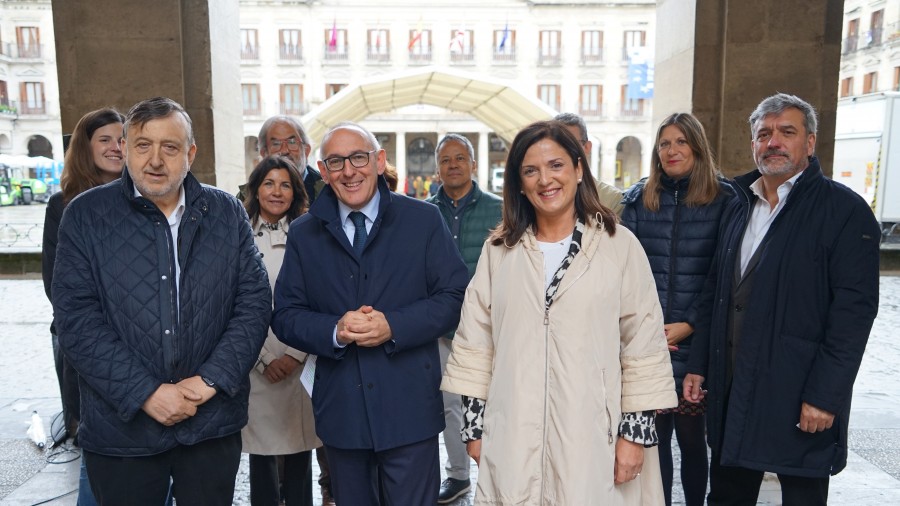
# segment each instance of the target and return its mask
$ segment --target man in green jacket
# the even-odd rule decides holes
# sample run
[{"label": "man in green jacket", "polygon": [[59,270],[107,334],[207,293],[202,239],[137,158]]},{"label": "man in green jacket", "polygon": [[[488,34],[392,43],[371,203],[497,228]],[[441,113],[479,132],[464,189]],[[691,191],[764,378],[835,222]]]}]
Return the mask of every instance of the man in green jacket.
[{"label": "man in green jacket", "polygon": [[[426,201],[437,205],[467,266],[470,279],[474,273],[483,244],[491,229],[497,226],[501,218],[502,200],[493,194],[481,190],[473,178],[477,170],[474,149],[470,141],[464,136],[451,133],[442,138],[438,143],[435,152],[435,158],[442,185],[438,192]],[[462,426],[462,408],[460,396],[444,392],[444,411],[446,426],[443,437],[448,456],[445,466],[447,477],[441,485],[438,498],[438,504],[449,504],[470,490],[469,463],[465,445],[462,441],[459,433]],[[446,365],[451,348],[452,332],[439,340],[442,370]]]}]

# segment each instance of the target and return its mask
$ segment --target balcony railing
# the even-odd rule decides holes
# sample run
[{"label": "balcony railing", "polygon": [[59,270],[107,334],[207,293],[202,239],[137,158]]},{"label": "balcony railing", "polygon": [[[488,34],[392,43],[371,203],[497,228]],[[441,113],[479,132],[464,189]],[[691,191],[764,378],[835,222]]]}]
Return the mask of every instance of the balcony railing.
[{"label": "balcony railing", "polygon": [[384,49],[370,46],[367,51],[367,61],[370,63],[383,64],[390,63],[390,54],[389,50]]},{"label": "balcony railing", "polygon": [[494,63],[499,63],[514,64],[516,61],[516,50],[515,46],[506,46],[501,51],[498,47],[494,47],[492,59]]},{"label": "balcony railing", "polygon": [[645,120],[650,118],[650,109],[644,101],[641,101],[635,105],[634,103],[628,104],[618,104],[618,114],[621,119],[632,120]]},{"label": "balcony railing", "polygon": [[562,61],[562,49],[557,47],[557,53],[544,53],[539,47],[538,56],[538,65],[545,66],[556,66],[561,65]]},{"label": "balcony railing", "polygon": [[241,48],[241,61],[254,61],[259,60],[259,46],[246,46]]},{"label": "balcony railing", "polygon": [[848,54],[857,51],[859,38],[858,36],[849,36],[843,40],[842,54]]},{"label": "balcony railing", "polygon": [[605,108],[603,104],[585,105],[583,104],[579,106],[579,113],[582,117],[595,119],[604,117]]},{"label": "balcony railing", "polygon": [[303,56],[302,47],[298,46],[289,46],[281,45],[279,55],[281,63],[299,64],[303,63]]},{"label": "balcony railing", "polygon": [[581,63],[587,65],[598,65],[603,63],[603,48],[598,48],[583,48],[581,56]]},{"label": "balcony railing", "polygon": [[349,54],[346,47],[340,48],[332,48],[326,45],[324,51],[323,59],[326,61],[336,63],[343,63],[345,64],[349,62]]},{"label": "balcony railing", "polygon": [[411,49],[408,56],[409,58],[409,63],[412,65],[421,65],[430,64],[432,60],[432,52],[430,49],[426,51],[413,52]]},{"label": "balcony railing", "polygon": [[11,106],[17,110],[19,115],[47,115],[47,104],[46,99],[42,101],[31,101],[19,102],[17,106],[16,106],[14,101]]},{"label": "balcony railing", "polygon": [[309,103],[304,101],[302,102],[279,102],[279,110],[280,114],[289,115],[294,115],[298,116],[306,114],[310,109]]},{"label": "balcony railing", "polygon": [[469,48],[467,52],[451,52],[450,57],[451,63],[460,64],[469,64],[474,63],[475,56],[474,52],[474,48]]},{"label": "balcony railing", "polygon": [[26,45],[9,42],[0,42],[0,56],[15,59],[42,59],[44,54],[44,44],[34,44]]}]

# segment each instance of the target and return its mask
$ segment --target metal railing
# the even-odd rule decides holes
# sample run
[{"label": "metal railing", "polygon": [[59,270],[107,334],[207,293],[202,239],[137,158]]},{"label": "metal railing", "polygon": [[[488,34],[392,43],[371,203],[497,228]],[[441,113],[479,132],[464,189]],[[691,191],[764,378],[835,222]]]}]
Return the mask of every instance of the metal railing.
[{"label": "metal railing", "polygon": [[386,51],[376,47],[372,46],[367,48],[367,61],[370,63],[390,63],[390,51],[388,50]]},{"label": "metal railing", "polygon": [[419,65],[430,64],[432,60],[432,51],[430,50],[423,52],[415,52],[412,50],[410,50],[408,55],[409,63],[415,65]]},{"label": "metal railing", "polygon": [[556,66],[561,65],[562,61],[562,50],[560,47],[556,47],[557,51],[555,54],[551,53],[549,54],[543,53],[541,48],[539,48],[538,53],[538,65],[545,66]]},{"label": "metal railing", "polygon": [[475,58],[474,47],[470,47],[468,52],[451,52],[450,57],[451,63],[460,64],[466,64],[473,63]]},{"label": "metal railing", "polygon": [[4,223],[0,225],[0,248],[35,248],[40,249],[42,245],[43,233],[43,223]]},{"label": "metal railing", "polygon": [[849,36],[843,40],[842,54],[848,54],[857,51],[858,47],[859,37],[858,35],[854,36]]},{"label": "metal railing", "polygon": [[509,63],[511,64],[516,62],[516,50],[515,46],[508,46],[501,50],[495,46],[493,50],[492,61],[495,63]]},{"label": "metal railing", "polygon": [[42,59],[44,54],[44,44],[33,44],[27,45],[10,42],[0,42],[0,56],[15,59]]},{"label": "metal railing", "polygon": [[298,103],[299,102],[279,102],[279,110],[280,114],[293,115],[303,115],[310,111],[310,106],[306,101]]},{"label": "metal railing", "polygon": [[581,105],[579,108],[579,113],[582,117],[587,118],[601,118],[605,116],[605,104],[597,104],[594,107]]},{"label": "metal railing", "polygon": [[247,47],[242,47],[241,52],[241,61],[254,61],[259,60],[259,46],[251,46]]},{"label": "metal railing", "polygon": [[324,51],[323,60],[336,63],[349,63],[349,54],[346,47],[341,49],[337,48],[331,48],[326,44]]},{"label": "metal railing", "polygon": [[582,64],[591,65],[598,65],[604,63],[603,52],[603,48],[582,48],[581,61]]},{"label": "metal railing", "polygon": [[291,46],[281,45],[279,55],[281,63],[296,63],[298,64],[303,63],[303,56],[302,47],[298,46]]}]

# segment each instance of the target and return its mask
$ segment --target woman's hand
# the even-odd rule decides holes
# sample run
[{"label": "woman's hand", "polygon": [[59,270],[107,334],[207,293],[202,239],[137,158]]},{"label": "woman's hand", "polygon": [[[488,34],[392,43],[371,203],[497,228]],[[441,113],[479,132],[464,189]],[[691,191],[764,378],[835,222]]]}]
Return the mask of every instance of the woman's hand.
[{"label": "woman's hand", "polygon": [[677,322],[663,325],[667,340],[667,343],[670,347],[675,346],[693,333],[694,329],[691,325],[685,322]]},{"label": "woman's hand", "polygon": [[614,479],[616,485],[623,484],[636,478],[640,473],[642,468],[644,456],[644,448],[641,444],[632,442],[620,437],[616,443],[615,462],[615,475]]},{"label": "woman's hand", "polygon": [[265,368],[263,373],[269,382],[273,384],[281,381],[285,379],[293,373],[299,365],[299,362],[294,358],[288,355],[283,355],[283,356],[270,362]]},{"label": "woman's hand", "polygon": [[471,440],[466,443],[466,449],[467,453],[476,463],[476,465],[480,465],[480,456],[481,452],[482,440],[478,439],[476,440]]}]

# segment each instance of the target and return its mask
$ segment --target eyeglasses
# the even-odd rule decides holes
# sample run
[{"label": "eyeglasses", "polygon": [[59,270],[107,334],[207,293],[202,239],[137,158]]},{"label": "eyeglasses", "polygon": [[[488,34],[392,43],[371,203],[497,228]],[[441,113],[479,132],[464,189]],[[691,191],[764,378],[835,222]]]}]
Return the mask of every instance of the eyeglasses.
[{"label": "eyeglasses", "polygon": [[295,137],[291,137],[285,140],[278,139],[274,139],[269,141],[269,146],[271,150],[276,151],[281,151],[282,147],[286,145],[289,150],[293,151],[299,149],[299,147],[303,145],[302,141],[301,141]]},{"label": "eyeglasses", "polygon": [[339,156],[330,157],[322,161],[329,172],[334,172],[343,171],[345,164],[345,160],[349,160],[350,164],[355,168],[363,168],[369,163],[370,155],[377,150],[371,150],[371,151],[360,153],[355,153],[345,157]]}]

